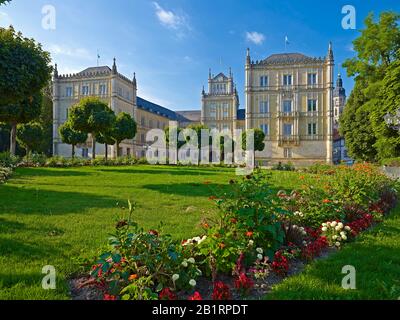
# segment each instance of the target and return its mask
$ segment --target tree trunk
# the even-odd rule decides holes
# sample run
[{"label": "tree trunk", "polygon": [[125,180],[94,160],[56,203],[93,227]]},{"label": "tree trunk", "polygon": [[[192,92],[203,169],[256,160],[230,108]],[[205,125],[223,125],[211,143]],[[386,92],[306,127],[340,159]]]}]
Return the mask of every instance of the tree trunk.
[{"label": "tree trunk", "polygon": [[116,143],[116,155],[118,159],[119,156],[119,143]]},{"label": "tree trunk", "polygon": [[107,162],[108,158],[108,144],[105,144],[105,159]]},{"label": "tree trunk", "polygon": [[10,140],[10,153],[11,155],[15,155],[16,153],[16,138],[17,124],[15,123],[11,123]]},{"label": "tree trunk", "polygon": [[75,157],[75,146],[73,143],[72,148],[72,159],[76,158]]},{"label": "tree trunk", "polygon": [[96,157],[96,139],[94,134],[92,134],[92,159],[95,159]]}]

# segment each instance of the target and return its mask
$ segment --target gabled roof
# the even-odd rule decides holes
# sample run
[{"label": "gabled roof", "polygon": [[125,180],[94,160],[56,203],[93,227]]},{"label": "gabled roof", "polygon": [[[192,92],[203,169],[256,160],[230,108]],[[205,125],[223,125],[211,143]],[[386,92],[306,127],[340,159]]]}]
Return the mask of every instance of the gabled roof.
[{"label": "gabled roof", "polygon": [[271,55],[267,58],[259,62],[259,64],[264,65],[279,65],[286,64],[303,63],[307,64],[308,63],[322,62],[325,60],[322,58],[310,57],[300,53],[282,53],[280,54],[273,54]]},{"label": "gabled roof", "polygon": [[213,76],[213,80],[216,80],[220,77],[222,77],[224,81],[228,80],[228,78],[224,73],[220,72],[219,74],[214,77]]},{"label": "gabled roof", "polygon": [[97,67],[91,67],[87,68],[84,70],[78,73],[78,75],[92,74],[105,73],[107,74],[111,72],[111,69],[107,66],[101,66]]},{"label": "gabled roof", "polygon": [[170,120],[177,121],[189,121],[189,120],[182,116],[171,110],[151,102],[142,98],[138,97],[137,98],[137,107],[139,108],[147,111],[170,119]]}]

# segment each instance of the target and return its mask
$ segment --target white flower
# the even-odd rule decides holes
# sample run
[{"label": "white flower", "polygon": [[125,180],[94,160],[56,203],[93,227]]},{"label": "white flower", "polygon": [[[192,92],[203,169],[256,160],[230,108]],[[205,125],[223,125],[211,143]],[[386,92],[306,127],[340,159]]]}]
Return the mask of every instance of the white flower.
[{"label": "white flower", "polygon": [[261,260],[263,259],[263,256],[260,254],[258,254],[257,257],[260,261]]},{"label": "white flower", "polygon": [[184,267],[188,267],[188,265],[187,261],[184,261],[180,264]]},{"label": "white flower", "polygon": [[322,230],[324,232],[328,231],[327,230],[327,227],[322,227],[321,231]]},{"label": "white flower", "polygon": [[196,263],[195,262],[195,259],[193,258],[189,258],[187,261],[192,264]]},{"label": "white flower", "polygon": [[345,231],[341,231],[340,234],[341,235],[346,235],[346,232]]},{"label": "white flower", "polygon": [[344,228],[346,231],[350,231],[352,229],[348,226],[344,226],[346,227]]},{"label": "white flower", "polygon": [[331,226],[331,222],[327,222],[326,225],[328,227],[330,227]]},{"label": "white flower", "polygon": [[256,251],[260,254],[264,253],[263,252],[263,249],[261,248],[257,248]]},{"label": "white flower", "polygon": [[201,238],[197,236],[198,237],[194,237],[193,240],[197,242],[200,242],[201,240]]},{"label": "white flower", "polygon": [[347,236],[345,235],[343,235],[341,236],[343,240],[347,240]]},{"label": "white flower", "polygon": [[174,274],[172,277],[173,282],[177,281],[179,279],[179,275],[178,274]]},{"label": "white flower", "polygon": [[338,226],[342,229],[344,225],[342,224],[344,223],[340,222],[339,221]]},{"label": "white flower", "polygon": [[334,220],[331,224],[332,227],[335,227],[337,224],[336,220],[335,222]]},{"label": "white flower", "polygon": [[249,245],[252,246],[253,246],[254,242],[253,240],[249,240]]},{"label": "white flower", "polygon": [[341,230],[340,226],[336,226],[335,229],[336,231],[340,231]]},{"label": "white flower", "polygon": [[302,231],[302,235],[305,236],[307,235],[307,232],[306,231]]},{"label": "white flower", "polygon": [[327,225],[327,223],[322,223],[322,227],[326,227]]},{"label": "white flower", "polygon": [[340,246],[340,242],[337,242],[336,241],[335,246],[339,247]]},{"label": "white flower", "polygon": [[292,227],[293,229],[297,229],[299,227],[297,225],[293,225]]},{"label": "white flower", "polygon": [[193,287],[197,286],[196,285],[196,281],[193,279],[192,278],[189,282],[189,284]]},{"label": "white flower", "polygon": [[335,240],[339,237],[337,235],[333,235],[332,238],[334,240]]}]

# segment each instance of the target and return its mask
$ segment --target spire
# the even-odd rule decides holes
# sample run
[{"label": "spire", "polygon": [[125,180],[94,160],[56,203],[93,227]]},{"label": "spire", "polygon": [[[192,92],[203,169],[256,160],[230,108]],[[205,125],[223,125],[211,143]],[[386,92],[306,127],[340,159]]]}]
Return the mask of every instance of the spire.
[{"label": "spire", "polygon": [[205,95],[205,89],[204,84],[202,90],[202,95]]},{"label": "spire", "polygon": [[136,75],[136,74],[134,71],[133,81],[132,81],[135,88],[137,86]]},{"label": "spire", "polygon": [[251,49],[247,48],[246,53],[246,64],[250,65],[249,64],[251,63],[250,54],[250,50]]},{"label": "spire", "polygon": [[330,40],[328,48],[328,54],[327,59],[333,61],[334,59],[332,46],[332,42]]},{"label": "spire", "polygon": [[58,78],[58,67],[56,62],[54,69],[54,73],[53,74],[54,78]]},{"label": "spire", "polygon": [[209,68],[209,78],[210,80],[212,76],[211,75],[211,68]]},{"label": "spire", "polygon": [[342,88],[343,86],[343,82],[341,76],[341,74],[339,73],[337,78],[336,85],[337,88]]},{"label": "spire", "polygon": [[229,76],[232,80],[233,75],[232,74],[232,69],[230,66],[229,71]]},{"label": "spire", "polygon": [[113,74],[117,74],[117,72],[116,59],[114,56],[113,63],[112,72]]}]

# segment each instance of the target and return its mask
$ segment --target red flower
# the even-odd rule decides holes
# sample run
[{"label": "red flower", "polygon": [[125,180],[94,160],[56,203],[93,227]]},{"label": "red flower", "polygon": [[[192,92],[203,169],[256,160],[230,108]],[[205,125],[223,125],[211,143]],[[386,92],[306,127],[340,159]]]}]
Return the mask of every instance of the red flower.
[{"label": "red flower", "polygon": [[225,284],[221,281],[219,281],[214,284],[214,287],[212,295],[212,299],[215,300],[230,300],[231,298],[231,294],[229,286]]},{"label": "red flower", "polygon": [[193,295],[188,298],[188,300],[202,300],[202,298],[199,292],[196,291]]},{"label": "red flower", "polygon": [[274,256],[274,260],[271,265],[273,271],[279,275],[284,276],[286,275],[289,269],[289,263],[287,258],[283,255],[281,251],[277,251]]},{"label": "red flower", "polygon": [[236,224],[238,220],[236,218],[232,218],[230,221],[231,223]]},{"label": "red flower", "polygon": [[252,231],[248,231],[248,233],[247,231],[245,235],[248,237],[252,237],[254,233]]},{"label": "red flower", "polygon": [[254,287],[254,283],[251,279],[247,277],[245,273],[241,273],[237,279],[235,279],[234,284],[235,288],[239,291],[240,291],[242,295],[247,295],[252,288]]},{"label": "red flower", "polygon": [[227,246],[223,243],[220,243],[219,246],[220,249],[223,249]]},{"label": "red flower", "polygon": [[168,288],[164,288],[159,294],[159,299],[162,300],[176,300],[177,298],[175,294]]},{"label": "red flower", "polygon": [[118,299],[116,297],[116,296],[111,295],[107,294],[104,294],[103,299],[103,300],[107,300],[109,301]]},{"label": "red flower", "polygon": [[324,198],[323,203],[327,204],[325,203],[329,203],[332,201],[328,199],[325,199]]},{"label": "red flower", "polygon": [[211,200],[216,200],[217,198],[217,197],[213,195],[209,197],[209,200],[213,201]]},{"label": "red flower", "polygon": [[157,236],[158,238],[159,233],[155,230],[149,230],[149,234],[155,236]]}]

